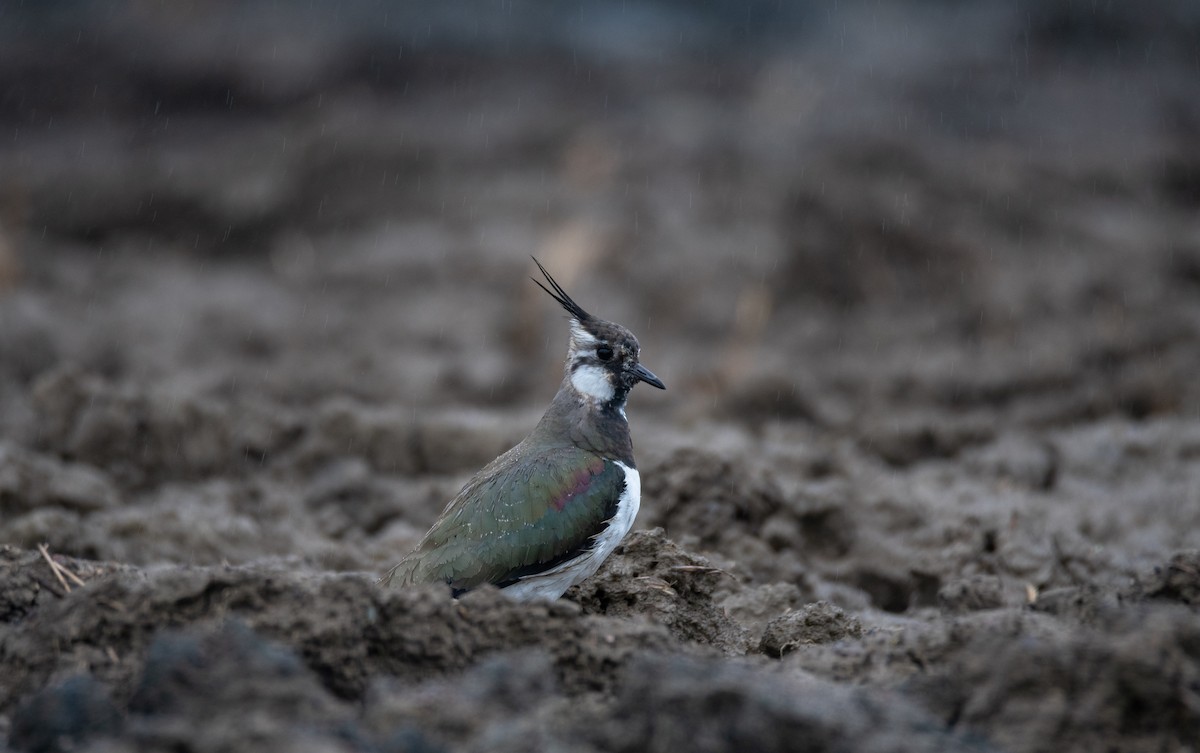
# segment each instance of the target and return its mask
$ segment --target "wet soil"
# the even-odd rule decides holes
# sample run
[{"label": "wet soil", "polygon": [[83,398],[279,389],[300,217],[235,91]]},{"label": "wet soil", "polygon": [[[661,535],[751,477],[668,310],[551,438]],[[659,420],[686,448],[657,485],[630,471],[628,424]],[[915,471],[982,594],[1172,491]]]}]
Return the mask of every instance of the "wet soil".
[{"label": "wet soil", "polygon": [[[1200,78],[1194,74],[1200,15],[1189,3],[1152,2],[1154,13],[1076,3],[839,5],[836,10],[804,4],[578,4],[567,10],[416,10],[361,2],[290,10],[259,2],[189,10],[132,3],[0,10],[0,750],[693,751],[1188,751],[1200,745]],[[381,590],[374,579],[411,547],[466,478],[529,430],[558,385],[567,331],[560,312],[530,281],[534,253],[585,308],[631,327],[668,391],[635,390],[628,408],[644,490],[638,525],[598,574],[553,603],[518,604],[491,588],[454,600],[445,589]]]}]

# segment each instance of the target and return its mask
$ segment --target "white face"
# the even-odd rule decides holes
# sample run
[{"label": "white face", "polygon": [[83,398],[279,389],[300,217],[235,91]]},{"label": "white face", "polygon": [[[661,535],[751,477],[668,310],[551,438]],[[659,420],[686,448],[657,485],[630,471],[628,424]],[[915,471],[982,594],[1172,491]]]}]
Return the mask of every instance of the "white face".
[{"label": "white face", "polygon": [[612,382],[612,374],[608,369],[595,365],[585,364],[574,369],[571,374],[571,384],[577,392],[598,402],[605,403],[613,399],[615,392],[615,387]]},{"label": "white face", "polygon": [[616,325],[603,323],[600,335],[586,329],[576,320],[572,320],[570,345],[567,366],[571,387],[582,397],[599,405],[612,403],[620,391],[620,378],[630,361],[636,366],[636,340],[628,332]]}]

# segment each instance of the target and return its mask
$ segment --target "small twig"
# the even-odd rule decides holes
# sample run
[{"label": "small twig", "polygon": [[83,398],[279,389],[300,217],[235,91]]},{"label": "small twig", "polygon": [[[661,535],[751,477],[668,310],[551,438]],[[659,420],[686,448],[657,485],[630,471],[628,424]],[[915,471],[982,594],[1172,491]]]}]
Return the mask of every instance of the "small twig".
[{"label": "small twig", "polygon": [[71,593],[71,588],[64,577],[58,566],[54,561],[49,554],[48,549],[46,544],[43,543],[38,545],[38,549],[41,554],[50,567],[52,571],[61,585],[67,593]]},{"label": "small twig", "polygon": [[635,579],[641,581],[648,587],[666,594],[673,597],[677,597],[678,593],[669,583],[655,576],[640,576]]},{"label": "small twig", "polygon": [[59,581],[69,594],[71,590],[63,577],[64,575],[79,586],[85,586],[87,582],[82,579],[67,566],[53,559],[49,554],[47,545],[44,543],[39,545],[38,549],[49,564]]},{"label": "small twig", "polygon": [[83,580],[68,567],[59,563],[59,566],[68,577],[79,586],[83,586],[87,583]]},{"label": "small twig", "polygon": [[698,572],[710,574],[718,574],[727,576],[736,581],[739,579],[736,576],[729,572],[720,568],[708,566],[692,565],[680,565],[678,566],[673,566],[669,569],[676,572]]},{"label": "small twig", "polygon": [[1036,585],[1029,583],[1025,583],[1026,600],[1027,604],[1032,605],[1037,603],[1039,596],[1039,591]]}]

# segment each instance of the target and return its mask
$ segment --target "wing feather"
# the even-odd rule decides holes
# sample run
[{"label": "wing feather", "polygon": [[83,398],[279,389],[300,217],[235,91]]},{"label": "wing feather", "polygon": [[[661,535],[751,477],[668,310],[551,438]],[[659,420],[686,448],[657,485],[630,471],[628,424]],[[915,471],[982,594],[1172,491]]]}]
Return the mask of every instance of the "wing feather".
[{"label": "wing feather", "polygon": [[462,489],[415,550],[384,577],[383,583],[400,585],[427,582],[443,582],[460,591],[490,582],[502,585],[555,566],[585,552],[612,519],[624,484],[624,470],[618,465],[577,447],[562,447],[539,452],[535,462],[505,462],[510,453],[522,458],[520,446],[492,463]]}]

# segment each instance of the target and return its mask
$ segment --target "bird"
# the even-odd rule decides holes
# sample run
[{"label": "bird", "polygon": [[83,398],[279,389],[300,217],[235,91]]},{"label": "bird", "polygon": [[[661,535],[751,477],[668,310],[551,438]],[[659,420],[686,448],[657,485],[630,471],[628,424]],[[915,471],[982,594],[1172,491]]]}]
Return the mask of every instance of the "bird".
[{"label": "bird", "polygon": [[532,258],[549,286],[530,278],[569,313],[569,340],[563,380],[548,409],[526,438],[476,473],[449,503],[416,547],[378,581],[384,586],[408,586],[426,583],[444,583],[454,597],[490,583],[518,601],[558,599],[572,586],[593,575],[631,529],[640,506],[641,478],[635,462],[625,407],[631,389],[641,381],[663,391],[667,386],[640,362],[639,340],[626,327],[592,316],[574,301],[536,258]]}]

